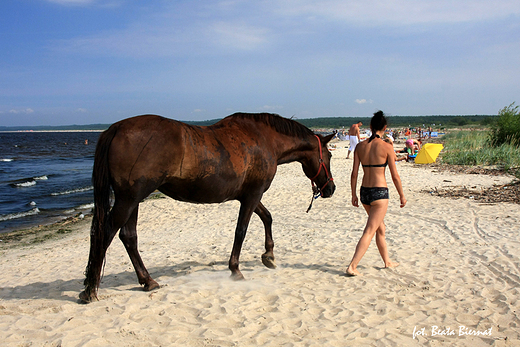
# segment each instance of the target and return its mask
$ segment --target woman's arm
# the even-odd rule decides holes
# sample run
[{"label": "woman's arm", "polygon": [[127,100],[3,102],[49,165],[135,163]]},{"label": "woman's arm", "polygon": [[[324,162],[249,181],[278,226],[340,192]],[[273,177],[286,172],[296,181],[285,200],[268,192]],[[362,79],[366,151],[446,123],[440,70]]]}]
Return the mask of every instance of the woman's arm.
[{"label": "woman's arm", "polygon": [[392,180],[397,190],[400,197],[400,206],[401,208],[405,206],[407,201],[404,195],[404,192],[402,186],[401,180],[399,174],[398,175],[395,159],[396,161],[396,156],[393,152],[393,147],[392,150],[389,149],[387,157],[388,159],[388,166],[391,174]]}]

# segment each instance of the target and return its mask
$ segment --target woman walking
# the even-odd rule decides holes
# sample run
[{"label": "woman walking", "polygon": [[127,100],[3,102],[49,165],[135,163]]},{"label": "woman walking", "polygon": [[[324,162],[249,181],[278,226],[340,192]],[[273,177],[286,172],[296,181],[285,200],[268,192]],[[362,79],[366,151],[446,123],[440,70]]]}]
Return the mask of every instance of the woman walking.
[{"label": "woman walking", "polygon": [[387,120],[382,111],[378,111],[373,115],[370,125],[373,134],[368,140],[358,144],[355,150],[353,168],[351,176],[352,204],[357,207],[360,205],[356,191],[360,162],[363,168],[363,177],[360,192],[360,200],[368,215],[368,219],[362,236],[358,243],[352,260],[346,271],[349,276],[361,275],[356,268],[367,250],[375,233],[376,243],[380,254],[386,267],[397,267],[400,264],[391,261],[388,255],[388,251],[385,239],[385,228],[384,219],[388,207],[389,199],[388,189],[385,176],[385,168],[388,166],[394,184],[400,196],[400,208],[404,207],[406,202],[400,178],[395,164],[396,156],[392,146],[382,140],[387,126]]}]

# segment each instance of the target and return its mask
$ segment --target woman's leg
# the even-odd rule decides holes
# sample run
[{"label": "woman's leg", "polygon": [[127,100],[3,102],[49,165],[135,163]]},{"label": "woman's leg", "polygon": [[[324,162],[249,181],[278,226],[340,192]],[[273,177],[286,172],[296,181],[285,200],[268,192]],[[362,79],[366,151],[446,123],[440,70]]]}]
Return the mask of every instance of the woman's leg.
[{"label": "woman's leg", "polygon": [[383,222],[388,206],[389,199],[381,199],[373,202],[372,205],[363,205],[368,214],[368,220],[362,236],[358,243],[352,260],[346,272],[350,275],[361,275],[357,270],[357,266],[367,250],[374,235]]},{"label": "woman's leg", "polygon": [[380,254],[384,262],[385,266],[385,268],[391,267],[395,267],[399,265],[399,263],[395,263],[390,260],[388,253],[387,244],[386,245],[385,235],[386,227],[384,223],[385,222],[382,222],[376,233],[376,243]]}]

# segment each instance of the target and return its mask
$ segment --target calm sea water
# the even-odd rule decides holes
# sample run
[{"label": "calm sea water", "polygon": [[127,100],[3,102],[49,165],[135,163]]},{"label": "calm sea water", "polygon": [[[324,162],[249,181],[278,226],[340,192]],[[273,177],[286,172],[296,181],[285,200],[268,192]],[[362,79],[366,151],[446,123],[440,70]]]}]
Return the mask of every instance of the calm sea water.
[{"label": "calm sea water", "polygon": [[95,147],[100,132],[14,132],[12,133],[0,133],[0,233],[6,232],[35,225],[48,223],[80,213],[89,212],[93,206],[93,191],[91,178]]}]

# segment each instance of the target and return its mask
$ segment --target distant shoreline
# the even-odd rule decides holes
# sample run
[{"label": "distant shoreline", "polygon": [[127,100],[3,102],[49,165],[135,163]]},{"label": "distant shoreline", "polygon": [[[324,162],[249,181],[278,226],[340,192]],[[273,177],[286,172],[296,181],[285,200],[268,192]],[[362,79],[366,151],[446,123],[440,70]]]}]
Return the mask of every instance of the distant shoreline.
[{"label": "distant shoreline", "polygon": [[102,132],[105,130],[97,130],[93,129],[87,130],[88,129],[84,130],[0,130],[0,133],[58,133],[67,132],[71,133],[76,132]]}]

